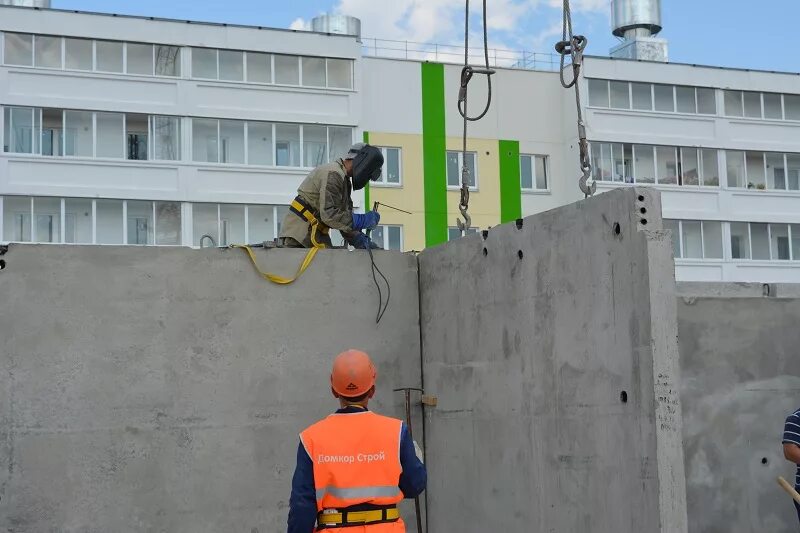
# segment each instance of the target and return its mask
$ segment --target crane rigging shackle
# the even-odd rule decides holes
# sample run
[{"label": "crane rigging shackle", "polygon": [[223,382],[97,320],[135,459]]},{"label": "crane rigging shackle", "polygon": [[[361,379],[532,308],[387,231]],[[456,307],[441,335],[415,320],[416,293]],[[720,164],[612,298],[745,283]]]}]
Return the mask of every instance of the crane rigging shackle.
[{"label": "crane rigging shackle", "polygon": [[[467,143],[468,123],[482,119],[489,111],[492,100],[492,84],[491,77],[496,71],[489,66],[487,14],[487,1],[483,0],[482,5],[484,67],[469,65],[469,0],[465,0],[465,9],[464,65],[462,69],[457,103],[458,111],[463,120],[461,184],[459,210],[464,220],[457,218],[456,223],[463,235],[471,226],[472,222],[468,212],[469,202],[470,171],[466,164],[467,156]],[[475,73],[485,75],[487,80],[487,100],[483,111],[475,116],[468,116],[468,86]]]},{"label": "crane rigging shackle", "polygon": [[[582,66],[584,51],[588,43],[586,36],[573,34],[571,12],[569,0],[563,0],[563,17],[562,40],[555,44],[555,50],[560,56],[560,78],[562,86],[566,89],[574,88],[576,97],[579,161],[581,175],[578,181],[579,188],[587,198],[596,192],[597,184],[593,179],[589,185],[592,171],[585,123],[583,117],[579,80]],[[571,81],[567,82],[565,78],[565,61],[567,56],[570,56],[573,75]]]}]

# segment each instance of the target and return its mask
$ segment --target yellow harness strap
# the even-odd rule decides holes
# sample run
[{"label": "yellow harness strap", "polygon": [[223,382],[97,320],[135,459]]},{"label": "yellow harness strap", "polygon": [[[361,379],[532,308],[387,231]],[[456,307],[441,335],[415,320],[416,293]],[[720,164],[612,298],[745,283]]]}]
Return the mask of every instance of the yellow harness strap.
[{"label": "yellow harness strap", "polygon": [[309,266],[320,248],[316,247],[309,249],[304,259],[300,265],[294,277],[289,278],[262,271],[257,262],[254,252],[250,246],[244,245],[231,245],[232,248],[236,248],[243,249],[249,257],[254,267],[261,277],[273,283],[284,285],[290,284],[297,280],[306,270]]}]

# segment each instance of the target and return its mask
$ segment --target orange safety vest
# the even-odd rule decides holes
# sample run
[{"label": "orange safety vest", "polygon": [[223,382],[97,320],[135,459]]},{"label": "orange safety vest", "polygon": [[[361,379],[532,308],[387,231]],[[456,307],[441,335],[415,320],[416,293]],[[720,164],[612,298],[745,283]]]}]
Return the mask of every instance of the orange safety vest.
[{"label": "orange safety vest", "polygon": [[[402,470],[400,459],[400,441],[402,424],[400,420],[379,415],[367,410],[355,413],[333,414],[311,426],[300,434],[301,442],[312,461],[318,511],[346,508],[358,504],[391,505],[403,500],[403,494],[399,487],[399,481]],[[345,528],[350,533],[368,531],[372,533],[404,533],[405,529],[402,519],[395,522]]]}]

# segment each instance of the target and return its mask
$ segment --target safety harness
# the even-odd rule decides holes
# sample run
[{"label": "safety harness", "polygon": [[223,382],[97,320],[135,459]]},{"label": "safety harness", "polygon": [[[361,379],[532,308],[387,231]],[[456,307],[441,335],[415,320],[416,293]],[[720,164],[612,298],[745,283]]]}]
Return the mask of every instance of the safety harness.
[{"label": "safety harness", "polygon": [[397,522],[400,518],[400,512],[396,505],[388,505],[384,506],[371,504],[362,504],[340,509],[326,509],[318,514],[317,523],[317,531],[331,529],[371,525],[376,524]]},{"label": "safety harness", "polygon": [[289,210],[307,222],[310,228],[310,237],[312,245],[299,267],[296,273],[293,277],[289,278],[263,271],[258,265],[254,252],[250,246],[234,244],[230,246],[233,248],[243,249],[247,254],[257,272],[266,280],[274,283],[283,285],[290,284],[297,280],[308,268],[319,250],[327,247],[325,243],[318,240],[318,234],[329,235],[329,228],[319,221],[312,208],[302,197],[298,196],[291,202]]}]

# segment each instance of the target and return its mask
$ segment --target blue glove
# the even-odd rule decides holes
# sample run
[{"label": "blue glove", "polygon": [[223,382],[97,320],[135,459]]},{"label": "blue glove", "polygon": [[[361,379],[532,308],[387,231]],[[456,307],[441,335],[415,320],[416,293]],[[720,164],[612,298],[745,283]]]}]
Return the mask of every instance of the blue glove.
[{"label": "blue glove", "polygon": [[367,236],[360,232],[358,232],[350,241],[350,243],[354,248],[359,249],[365,249],[369,248],[374,249],[380,249],[382,248],[369,239]]},{"label": "blue glove", "polygon": [[364,214],[353,213],[353,229],[357,231],[364,229],[372,229],[377,226],[380,220],[380,214],[376,211],[370,211]]}]

